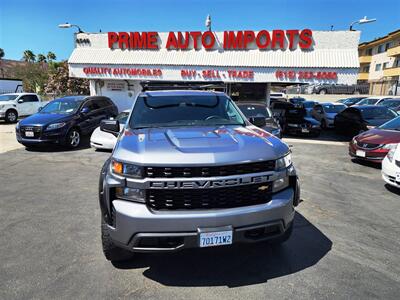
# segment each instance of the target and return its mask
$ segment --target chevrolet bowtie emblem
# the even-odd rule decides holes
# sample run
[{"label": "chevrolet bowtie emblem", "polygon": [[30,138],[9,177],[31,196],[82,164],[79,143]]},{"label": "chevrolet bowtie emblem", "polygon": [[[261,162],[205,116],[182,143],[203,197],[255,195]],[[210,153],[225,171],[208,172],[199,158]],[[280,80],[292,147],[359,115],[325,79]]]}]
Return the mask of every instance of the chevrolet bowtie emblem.
[{"label": "chevrolet bowtie emblem", "polygon": [[268,185],[264,185],[259,187],[258,186],[258,190],[263,191],[267,189],[268,189]]}]

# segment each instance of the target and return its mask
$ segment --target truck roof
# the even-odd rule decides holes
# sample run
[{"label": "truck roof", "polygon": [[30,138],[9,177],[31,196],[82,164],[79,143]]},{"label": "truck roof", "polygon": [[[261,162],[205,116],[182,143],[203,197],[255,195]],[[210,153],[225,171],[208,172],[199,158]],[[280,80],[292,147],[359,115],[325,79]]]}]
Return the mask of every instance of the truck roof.
[{"label": "truck roof", "polygon": [[211,91],[195,90],[162,90],[160,91],[149,91],[143,92],[139,95],[142,96],[160,97],[165,96],[218,96],[226,95],[222,92]]},{"label": "truck roof", "polygon": [[20,93],[5,93],[0,95],[19,95],[17,96],[24,95],[38,95],[35,93],[24,92]]}]

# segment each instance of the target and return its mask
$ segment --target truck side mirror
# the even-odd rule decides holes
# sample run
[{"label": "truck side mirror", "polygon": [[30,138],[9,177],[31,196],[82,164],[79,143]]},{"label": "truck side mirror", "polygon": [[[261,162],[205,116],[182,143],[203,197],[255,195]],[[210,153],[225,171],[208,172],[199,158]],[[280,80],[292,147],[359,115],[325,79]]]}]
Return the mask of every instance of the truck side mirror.
[{"label": "truck side mirror", "polygon": [[266,121],[265,117],[250,117],[249,120],[252,124],[258,127],[264,127],[266,125]]},{"label": "truck side mirror", "polygon": [[118,120],[102,120],[100,124],[100,130],[105,132],[110,133],[117,137],[119,137],[118,136],[120,132],[120,125]]}]

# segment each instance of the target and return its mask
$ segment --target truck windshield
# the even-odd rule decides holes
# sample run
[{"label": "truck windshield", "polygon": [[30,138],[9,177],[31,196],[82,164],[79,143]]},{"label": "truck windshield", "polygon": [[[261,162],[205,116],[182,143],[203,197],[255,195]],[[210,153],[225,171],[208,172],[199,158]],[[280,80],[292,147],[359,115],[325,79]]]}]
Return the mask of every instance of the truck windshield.
[{"label": "truck windshield", "polygon": [[0,95],[0,101],[8,101],[16,99],[18,95]]},{"label": "truck windshield", "polygon": [[78,109],[80,105],[83,100],[73,100],[57,99],[59,100],[54,100],[47,104],[40,112],[40,113],[53,114],[71,114],[75,113]]},{"label": "truck windshield", "polygon": [[202,96],[184,95],[182,96],[142,96],[137,99],[129,122],[129,126],[134,129],[156,127],[196,126],[234,125],[245,125],[245,122],[238,111],[229,98],[222,96]]}]

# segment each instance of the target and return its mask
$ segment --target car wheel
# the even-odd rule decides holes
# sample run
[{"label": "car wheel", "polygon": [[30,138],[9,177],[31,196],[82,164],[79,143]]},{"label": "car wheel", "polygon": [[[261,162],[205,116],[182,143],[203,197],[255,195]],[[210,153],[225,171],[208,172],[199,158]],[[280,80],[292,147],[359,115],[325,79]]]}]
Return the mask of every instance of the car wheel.
[{"label": "car wheel", "polygon": [[18,115],[17,111],[16,111],[12,109],[11,109],[7,111],[5,115],[5,121],[8,123],[16,123],[18,119]]},{"label": "car wheel", "polygon": [[286,229],[285,233],[277,238],[270,240],[270,244],[275,245],[280,245],[287,241],[290,238],[293,231],[293,225],[294,221],[293,220],[287,229]]},{"label": "car wheel", "polygon": [[70,130],[67,135],[67,146],[71,148],[76,148],[80,145],[81,139],[81,135],[78,129],[74,128]]},{"label": "car wheel", "polygon": [[107,260],[114,262],[123,261],[130,259],[133,257],[134,253],[116,246],[112,240],[109,233],[109,229],[108,228],[102,217],[101,224],[101,232],[102,246],[103,252]]},{"label": "car wheel", "polygon": [[327,94],[327,90],[325,89],[321,89],[319,92],[319,94],[323,95]]},{"label": "car wheel", "polygon": [[321,127],[322,129],[326,129],[327,127],[325,119],[322,119],[321,122]]}]

